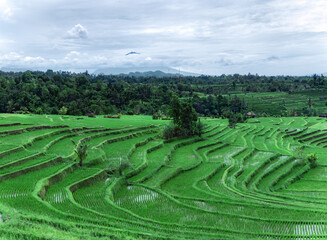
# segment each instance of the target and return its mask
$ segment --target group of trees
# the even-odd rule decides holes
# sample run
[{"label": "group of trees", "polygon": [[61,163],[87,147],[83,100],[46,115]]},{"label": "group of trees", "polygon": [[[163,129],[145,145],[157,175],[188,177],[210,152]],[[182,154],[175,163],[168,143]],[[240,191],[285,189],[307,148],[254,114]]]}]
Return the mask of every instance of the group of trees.
[{"label": "group of trees", "polygon": [[[190,79],[181,78],[178,80],[171,78],[166,79],[146,78],[139,79],[135,78],[116,76],[91,76],[87,74],[72,74],[47,72],[47,74],[38,72],[34,73],[29,72],[25,72],[21,74],[0,74],[0,112],[11,113],[59,114],[82,115],[89,113],[100,114],[113,114],[121,112],[125,114],[152,114],[159,111],[167,114],[171,98],[173,94],[179,97],[182,96],[185,89],[190,92],[199,91],[206,91],[203,89],[199,89],[197,85],[186,84]],[[238,98],[228,99],[220,95],[210,95],[207,97],[199,97],[198,94],[192,94],[191,102],[197,113],[205,116],[218,115],[222,114],[223,110],[230,107],[234,109],[239,107],[237,105],[242,104],[241,108],[245,107],[244,102],[240,102]],[[168,80],[172,80],[169,84],[165,84]],[[194,79],[195,82],[203,83]]]},{"label": "group of trees", "polygon": [[182,136],[185,137],[190,136],[197,135],[201,136],[202,130],[202,125],[198,119],[197,114],[190,101],[181,101],[178,97],[174,95],[171,100],[170,107],[168,113],[170,117],[171,117],[173,121],[170,125],[165,126],[163,133],[163,137],[166,139],[170,139],[174,137],[178,137]]},{"label": "group of trees", "polygon": [[171,91],[164,85],[131,84],[121,81],[104,82],[86,74],[68,76],[57,74],[48,77],[46,74],[38,75],[34,75],[28,71],[19,75],[13,77],[5,76],[0,77],[0,112],[12,113],[17,112],[29,112],[39,114],[56,114],[83,115],[87,113],[104,114],[118,113],[121,112],[127,114],[151,114],[161,107],[165,112],[169,105],[171,95]]},{"label": "group of trees", "polygon": [[26,113],[83,115],[88,113],[101,114],[113,114],[117,113],[130,114],[152,114],[159,111],[167,115],[171,98],[174,94],[179,98],[191,99],[191,103],[197,113],[203,116],[220,116],[230,112],[235,113],[248,111],[248,106],[244,98],[238,98],[235,94],[254,92],[286,92],[291,94],[305,90],[309,87],[320,88],[327,88],[327,82],[325,77],[316,75],[300,77],[280,76],[270,77],[255,75],[241,75],[237,74],[231,75],[190,77],[172,76],[160,78],[148,76],[134,77],[123,75],[91,75],[87,72],[78,74],[67,72],[54,72],[49,70],[45,72],[26,72],[20,73],[0,71],[0,112],[12,113],[17,112]]}]

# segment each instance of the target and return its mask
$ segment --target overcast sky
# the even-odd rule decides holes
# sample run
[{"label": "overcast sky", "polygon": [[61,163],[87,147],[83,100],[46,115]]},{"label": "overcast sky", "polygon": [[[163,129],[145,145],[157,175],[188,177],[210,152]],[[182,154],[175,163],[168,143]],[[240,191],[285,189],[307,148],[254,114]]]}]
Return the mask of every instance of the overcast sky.
[{"label": "overcast sky", "polygon": [[[82,71],[87,69],[91,72],[96,69],[110,67],[164,66],[202,74],[255,73],[269,75],[307,75],[315,73],[327,73],[327,0],[321,0],[190,0],[63,0],[0,0],[0,68],[45,69]],[[140,53],[125,55],[130,52]]]}]

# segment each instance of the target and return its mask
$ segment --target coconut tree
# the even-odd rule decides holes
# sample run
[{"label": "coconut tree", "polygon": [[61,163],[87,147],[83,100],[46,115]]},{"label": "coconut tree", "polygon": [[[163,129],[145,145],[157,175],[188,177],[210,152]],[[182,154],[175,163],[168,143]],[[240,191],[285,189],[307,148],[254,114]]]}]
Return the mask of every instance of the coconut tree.
[{"label": "coconut tree", "polygon": [[77,155],[79,160],[79,165],[82,166],[83,164],[83,162],[86,158],[88,154],[88,148],[90,145],[91,144],[80,143],[76,143],[72,138],[71,140],[75,147],[74,151]]}]

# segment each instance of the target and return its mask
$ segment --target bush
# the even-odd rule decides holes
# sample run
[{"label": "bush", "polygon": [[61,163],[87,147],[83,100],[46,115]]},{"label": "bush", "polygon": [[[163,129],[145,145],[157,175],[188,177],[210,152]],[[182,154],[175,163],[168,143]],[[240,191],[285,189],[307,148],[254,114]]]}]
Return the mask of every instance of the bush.
[{"label": "bush", "polygon": [[109,118],[120,119],[121,115],[122,114],[117,114],[119,115],[105,115],[104,118]]},{"label": "bush", "polygon": [[157,112],[153,114],[152,117],[153,120],[157,120],[161,118],[162,117],[160,113]]},{"label": "bush", "polygon": [[227,115],[227,116],[229,123],[229,127],[231,127],[235,128],[236,124],[239,123],[244,123],[244,116],[240,113],[234,114],[230,112],[231,113]]},{"label": "bush", "polygon": [[68,108],[64,106],[59,109],[59,114],[62,115],[66,115],[68,110]]},{"label": "bush", "polygon": [[187,137],[197,135],[200,137],[202,136],[204,126],[199,120],[197,124],[197,125],[193,132],[191,132],[187,129],[179,127],[179,126],[171,122],[170,124],[165,126],[162,132],[162,137],[166,140],[168,140],[177,137]]},{"label": "bush", "polygon": [[35,110],[35,114],[43,114],[43,109],[40,107],[39,107]]},{"label": "bush", "polygon": [[84,115],[86,115],[86,116],[94,118],[96,117],[96,114],[94,113],[88,113]]},{"label": "bush", "polygon": [[310,162],[310,166],[313,168],[317,166],[316,160],[317,162],[317,158],[316,154],[310,154],[307,156],[307,160]]},{"label": "bush", "polygon": [[25,107],[21,107],[20,110],[16,111],[13,112],[16,114],[30,114],[31,112]]},{"label": "bush", "polygon": [[128,110],[126,114],[129,115],[134,115],[134,112],[132,110]]},{"label": "bush", "polygon": [[176,125],[172,123],[168,124],[170,125],[167,125],[164,127],[162,135],[163,135],[163,138],[167,140],[172,138],[176,136],[175,129],[176,129]]},{"label": "bush", "polygon": [[[128,159],[124,157],[123,158],[121,157],[119,161],[120,162],[109,162],[109,165],[107,169],[107,173],[112,174],[118,176],[122,176],[124,171],[127,169],[134,169],[134,166],[130,163]],[[112,161],[108,159],[107,161]]]}]

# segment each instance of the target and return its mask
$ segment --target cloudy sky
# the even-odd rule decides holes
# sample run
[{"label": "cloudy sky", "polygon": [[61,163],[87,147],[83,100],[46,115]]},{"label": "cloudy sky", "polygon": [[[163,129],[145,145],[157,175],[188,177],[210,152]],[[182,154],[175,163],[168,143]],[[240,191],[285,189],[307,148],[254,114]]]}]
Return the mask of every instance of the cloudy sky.
[{"label": "cloudy sky", "polygon": [[[304,75],[316,73],[327,73],[327,0],[168,0],[99,0],[95,1],[85,0],[0,0],[0,68],[45,69],[81,71],[87,69],[91,72],[100,68],[113,68],[152,67],[163,66],[203,74],[255,73],[269,75]],[[127,54],[133,51],[140,54]]]}]

